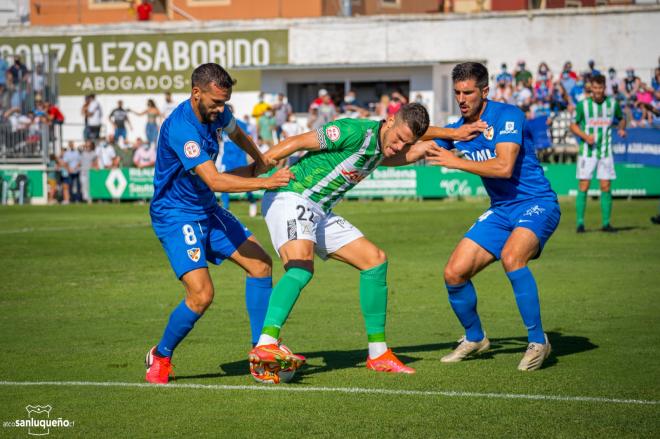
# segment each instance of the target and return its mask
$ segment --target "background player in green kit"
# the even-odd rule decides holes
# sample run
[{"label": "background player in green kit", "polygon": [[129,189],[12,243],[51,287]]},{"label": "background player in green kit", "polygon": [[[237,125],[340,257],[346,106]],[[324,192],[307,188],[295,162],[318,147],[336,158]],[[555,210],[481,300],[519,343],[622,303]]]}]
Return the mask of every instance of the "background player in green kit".
[{"label": "background player in green kit", "polygon": [[[280,331],[302,290],[312,278],[314,269],[313,260],[315,251],[323,260],[330,258],[349,264],[360,271],[360,303],[367,331],[369,354],[367,360],[367,368],[378,371],[401,373],[415,373],[413,369],[402,364],[387,346],[385,339],[385,328],[387,297],[387,259],[385,253],[345,219],[333,213],[332,209],[346,193],[380,165],[395,166],[412,162],[424,157],[424,151],[411,147],[429,128],[429,115],[421,104],[407,104],[395,115],[383,121],[356,119],[342,119],[327,124],[317,130],[289,138],[277,145],[266,154],[267,159],[280,160],[300,150],[309,151],[291,170],[295,177],[287,187],[266,192],[262,208],[274,247],[283,262],[286,272],[273,290],[262,333],[257,345],[250,353],[251,373],[260,382],[277,382],[277,376],[258,366],[267,363],[277,363],[299,367],[305,359],[281,348],[278,342]],[[444,129],[442,135],[460,140],[477,136],[471,132],[480,129],[478,125],[465,127],[458,130]]]},{"label": "background player in green kit", "polygon": [[577,219],[577,233],[585,232],[584,219],[588,189],[595,170],[597,169],[596,176],[600,183],[601,197],[602,231],[611,232],[617,231],[610,224],[612,205],[611,182],[616,176],[612,154],[612,126],[618,124],[619,135],[624,138],[626,122],[621,109],[617,101],[611,97],[605,97],[605,77],[601,75],[596,75],[591,80],[592,97],[585,99],[577,104],[575,122],[570,126],[571,130],[579,139],[579,149],[577,165],[577,177],[579,181],[579,189],[576,201]]}]

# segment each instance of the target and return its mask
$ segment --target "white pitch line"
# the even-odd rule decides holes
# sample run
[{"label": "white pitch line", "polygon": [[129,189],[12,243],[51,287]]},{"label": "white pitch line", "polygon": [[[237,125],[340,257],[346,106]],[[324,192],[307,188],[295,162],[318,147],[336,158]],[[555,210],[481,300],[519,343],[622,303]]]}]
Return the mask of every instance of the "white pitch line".
[{"label": "white pitch line", "polygon": [[660,401],[656,400],[623,399],[615,398],[576,396],[544,395],[522,394],[494,393],[452,391],[429,391],[347,387],[302,387],[286,385],[282,386],[238,385],[182,384],[156,385],[146,383],[112,382],[61,381],[24,382],[0,381],[0,386],[54,386],[73,387],[77,386],[90,387],[116,387],[166,389],[199,389],[225,391],[245,390],[250,391],[310,392],[342,393],[349,394],[371,394],[454,397],[476,398],[511,399],[549,401],[588,402],[639,405],[659,405]]}]

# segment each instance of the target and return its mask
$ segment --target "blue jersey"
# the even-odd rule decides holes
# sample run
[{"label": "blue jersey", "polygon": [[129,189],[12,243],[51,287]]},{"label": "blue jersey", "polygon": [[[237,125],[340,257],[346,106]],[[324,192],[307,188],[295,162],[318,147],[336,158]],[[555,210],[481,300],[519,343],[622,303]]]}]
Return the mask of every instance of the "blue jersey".
[{"label": "blue jersey", "polygon": [[216,210],[217,202],[214,193],[193,170],[197,166],[209,160],[214,162],[219,152],[218,140],[222,135],[223,128],[230,124],[234,118],[227,106],[214,123],[206,124],[199,122],[192,109],[189,99],[177,106],[161,126],[154,175],[154,196],[151,202],[150,211],[153,226],[157,234],[166,231],[169,225],[180,222],[204,220]]},{"label": "blue jersey", "polygon": [[[494,178],[482,177],[482,181],[491,199],[492,206],[509,205],[534,199],[556,200],[556,195],[552,189],[536,157],[531,135],[523,112],[515,106],[488,100],[481,119],[489,125],[484,132],[473,140],[463,142],[434,139],[438,145],[447,149],[457,148],[463,153],[465,159],[476,161],[485,161],[496,157],[496,144],[504,142],[517,143],[520,147],[511,178]],[[454,129],[464,124],[463,117],[454,123],[447,126]]]},{"label": "blue jersey", "polygon": [[[221,161],[223,168],[223,172],[230,171],[237,168],[242,167],[247,165],[247,161],[246,152],[242,149],[230,139],[226,132],[223,132],[222,139],[223,143]],[[243,120],[236,120],[236,124],[246,133],[248,132],[248,126]]]}]

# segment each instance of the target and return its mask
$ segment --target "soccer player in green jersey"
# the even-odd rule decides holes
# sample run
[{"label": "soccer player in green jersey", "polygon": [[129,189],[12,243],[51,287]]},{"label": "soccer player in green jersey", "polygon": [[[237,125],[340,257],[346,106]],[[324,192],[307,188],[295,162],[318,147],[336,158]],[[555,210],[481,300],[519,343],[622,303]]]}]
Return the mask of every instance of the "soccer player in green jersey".
[{"label": "soccer player in green jersey", "polygon": [[576,199],[577,221],[577,234],[585,231],[584,222],[587,194],[594,171],[600,184],[601,198],[602,232],[615,232],[616,230],[610,223],[612,205],[611,182],[616,176],[612,154],[612,126],[618,125],[618,132],[621,137],[625,136],[626,121],[618,102],[612,97],[605,96],[605,77],[601,75],[596,75],[591,80],[592,97],[583,100],[577,104],[575,120],[570,126],[571,132],[579,138],[579,149],[577,165],[577,178],[579,182],[579,191]]},{"label": "soccer player in green jersey", "polygon": [[[330,122],[317,130],[288,138],[274,147],[265,156],[270,160],[280,160],[300,150],[309,151],[291,169],[295,179],[280,190],[269,191],[264,195],[262,209],[274,247],[283,262],[286,272],[273,290],[261,336],[257,345],[249,354],[252,375],[260,382],[278,382],[278,376],[263,365],[278,363],[287,367],[298,367],[304,363],[304,357],[293,354],[278,342],[280,331],[302,290],[312,279],[314,268],[313,259],[315,253],[325,260],[329,258],[349,264],[360,271],[360,302],[368,339],[367,368],[378,371],[401,373],[414,373],[414,369],[403,365],[387,346],[385,339],[385,329],[387,298],[387,259],[385,253],[345,219],[331,211],[345,194],[380,165],[396,166],[414,162],[424,157],[428,143],[416,143],[429,128],[429,115],[421,104],[404,105],[396,115],[379,122],[365,119],[343,119]],[[466,140],[477,135],[484,127],[478,124],[455,129],[439,129],[449,139]]]}]

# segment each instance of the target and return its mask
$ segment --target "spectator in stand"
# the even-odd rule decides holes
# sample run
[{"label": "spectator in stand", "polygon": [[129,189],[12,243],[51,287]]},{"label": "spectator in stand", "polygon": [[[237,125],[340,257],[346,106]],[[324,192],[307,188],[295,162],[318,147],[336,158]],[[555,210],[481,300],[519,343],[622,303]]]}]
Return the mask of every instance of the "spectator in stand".
[{"label": "spectator in stand", "polygon": [[311,106],[310,108],[307,120],[307,126],[308,130],[316,130],[322,126],[322,125],[319,120],[318,111],[318,107]]},{"label": "spectator in stand", "polygon": [[563,111],[567,109],[570,103],[570,98],[568,94],[560,81],[559,81],[554,84],[552,93],[551,98],[551,111],[557,113]]},{"label": "spectator in stand", "polygon": [[521,84],[526,87],[530,87],[532,84],[532,73],[526,69],[526,64],[524,60],[518,60],[518,68],[514,74],[515,82],[517,87],[520,83]]},{"label": "spectator in stand", "polygon": [[[545,77],[547,81],[548,81],[552,82],[553,78],[553,77],[552,73],[547,63],[545,62],[540,62],[537,73],[538,72],[537,76],[540,78],[541,77]],[[547,88],[551,88],[551,84],[550,86]]]},{"label": "spectator in stand", "polygon": [[580,77],[573,87],[569,95],[571,97],[572,105],[575,106],[587,96],[585,92],[585,84],[583,79]]},{"label": "spectator in stand", "polygon": [[115,168],[119,167],[120,159],[117,155],[116,151],[116,147],[113,134],[108,134],[107,140],[99,142],[96,147],[95,150],[97,156],[98,164],[99,169],[106,169]]},{"label": "spectator in stand", "polygon": [[3,50],[1,53],[0,51],[0,85],[5,85],[6,83],[6,74],[9,68],[9,65],[5,57],[5,54]]},{"label": "spectator in stand", "polygon": [[325,125],[327,123],[331,122],[336,119],[337,115],[337,111],[334,103],[332,100],[330,95],[326,93],[322,98],[322,102],[318,107],[318,117],[317,124]]},{"label": "spectator in stand", "polygon": [[85,122],[86,126],[85,129],[86,135],[85,140],[97,140],[100,136],[102,121],[102,108],[100,104],[96,99],[95,94],[91,94],[86,97],[86,101],[83,107],[83,113],[85,117]]},{"label": "spectator in stand", "polygon": [[153,8],[149,0],[138,0],[138,4],[136,7],[136,13],[138,21],[149,21],[150,19]]},{"label": "spectator in stand", "polygon": [[614,100],[618,102],[621,108],[624,109],[626,108],[628,103],[626,95],[620,90],[619,85],[616,83],[612,85],[612,95],[611,95]]},{"label": "spectator in stand", "polygon": [[149,145],[141,137],[137,137],[132,144],[127,143],[124,148],[119,147],[115,143],[115,152],[118,159],[117,164],[118,167],[127,168],[134,167],[133,158],[136,150],[144,145]]},{"label": "spectator in stand", "polygon": [[6,76],[6,84],[7,90],[10,96],[10,107],[15,107],[22,111],[24,105],[23,104],[25,100],[26,94],[25,90],[21,87],[12,71],[8,69]]},{"label": "spectator in stand", "polygon": [[9,69],[9,71],[16,80],[17,84],[21,82],[26,82],[28,79],[28,70],[26,66],[22,62],[20,56],[14,54],[14,61],[13,65]]},{"label": "spectator in stand", "polygon": [[46,80],[45,75],[43,71],[43,63],[37,63],[33,72],[32,73],[32,89],[36,100],[40,100],[47,99],[46,92]]},{"label": "spectator in stand", "polygon": [[[282,140],[286,139],[286,138],[301,134],[305,131],[303,127],[297,122],[295,114],[291,113],[288,119],[282,126]],[[289,156],[287,160],[287,165],[292,166],[301,158],[305,151],[301,150]]]},{"label": "spectator in stand", "polygon": [[501,67],[501,71],[496,77],[496,81],[498,84],[502,83],[511,85],[513,82],[513,76],[507,70],[507,64],[502,62]]},{"label": "spectator in stand", "polygon": [[243,116],[243,121],[246,125],[248,130],[244,132],[250,136],[254,140],[256,145],[256,139],[258,139],[258,129],[256,124],[251,121],[250,116],[246,114],[246,115]]},{"label": "spectator in stand", "polygon": [[136,167],[140,169],[154,166],[156,159],[156,147],[152,146],[148,143],[143,143],[141,146],[137,147],[134,153],[133,159],[133,163]]},{"label": "spectator in stand", "polygon": [[395,90],[397,91],[392,92],[391,97],[389,104],[387,108],[387,116],[394,116],[398,113],[402,106],[408,103],[408,99],[404,96],[400,90]]},{"label": "spectator in stand", "polygon": [[594,77],[598,75],[600,76],[601,74],[600,70],[596,69],[595,66],[595,61],[593,60],[589,60],[588,63],[588,67],[589,69],[587,73],[588,74],[588,78],[585,77],[585,81],[588,82]]},{"label": "spectator in stand", "polygon": [[162,117],[164,121],[172,112],[177,106],[177,103],[173,101],[172,96],[170,92],[165,92],[164,96],[165,100],[162,111]]},{"label": "spectator in stand", "polygon": [[629,98],[634,95],[636,95],[639,89],[641,82],[640,78],[636,76],[634,69],[631,67],[626,70],[626,76],[623,81],[623,86],[622,90],[626,95]]},{"label": "spectator in stand", "polygon": [[319,89],[317,96],[317,98],[312,101],[309,108],[318,108],[323,102],[325,97],[329,95],[327,90],[322,88],[323,89]]},{"label": "spectator in stand", "polygon": [[2,114],[10,108],[11,104],[11,97],[9,92],[7,91],[6,84],[0,84],[0,114]]},{"label": "spectator in stand", "polygon": [[271,109],[271,106],[265,101],[265,97],[264,92],[260,92],[258,98],[258,102],[254,106],[252,112],[252,117],[254,117],[258,125],[259,118],[267,111]]},{"label": "spectator in stand", "polygon": [[114,130],[114,140],[122,147],[127,143],[127,127],[133,128],[132,127],[128,114],[130,110],[123,108],[123,100],[118,100],[116,109],[113,109],[109,116],[109,120],[113,126]]},{"label": "spectator in stand", "polygon": [[141,116],[143,115],[147,115],[146,133],[147,141],[149,145],[155,148],[157,140],[159,128],[159,122],[161,114],[156,105],[153,99],[148,99],[147,104],[147,109],[141,112],[136,112],[134,113]]},{"label": "spectator in stand", "polygon": [[507,103],[512,103],[513,99],[513,90],[511,82],[507,82],[507,80],[499,75],[496,86],[492,91],[491,99],[498,102]]},{"label": "spectator in stand", "polygon": [[82,192],[82,199],[89,204],[93,203],[90,193],[90,169],[98,169],[98,163],[97,156],[94,150],[94,143],[90,140],[85,141],[81,155],[80,164],[80,181]]},{"label": "spectator in stand", "polygon": [[273,133],[276,128],[276,122],[275,118],[273,114],[273,110],[269,108],[268,110],[264,112],[257,122],[258,130],[259,135],[265,143],[267,143],[271,148],[274,144],[274,140]]},{"label": "spectator in stand", "polygon": [[525,112],[527,112],[532,103],[533,93],[531,89],[522,82],[516,82],[516,89],[513,95],[514,100],[516,105],[521,108]]},{"label": "spectator in stand", "polygon": [[390,96],[387,94],[383,94],[380,98],[379,102],[375,104],[374,109],[374,115],[379,119],[387,119],[387,110],[389,106],[390,100]]},{"label": "spectator in stand", "polygon": [[[56,160],[56,173],[58,173],[60,178],[60,186],[62,201],[62,205],[68,205],[70,202],[70,180],[68,171],[66,165],[63,160],[63,156],[67,151],[67,147],[63,147],[60,156]],[[74,146],[73,142],[69,142],[69,148],[73,148]]]},{"label": "spectator in stand", "polygon": [[346,115],[352,118],[368,117],[369,112],[366,106],[362,102],[358,100],[355,90],[350,89],[346,94],[343,101],[340,106],[341,113]]},{"label": "spectator in stand", "polygon": [[283,140],[282,133],[282,125],[288,121],[289,115],[293,113],[292,106],[287,102],[286,98],[283,93],[278,93],[277,102],[271,107],[274,111],[276,126],[276,133],[278,141]]},{"label": "spectator in stand", "polygon": [[69,146],[62,156],[62,160],[63,164],[66,168],[68,175],[70,196],[69,198],[71,202],[78,202],[82,201],[80,176],[81,164],[81,155],[79,151],[75,146],[73,142],[69,142]]},{"label": "spectator in stand", "polygon": [[616,84],[618,87],[619,80],[618,80],[616,71],[613,67],[609,67],[608,74],[606,78],[606,95],[611,96],[614,94],[613,88]]}]

